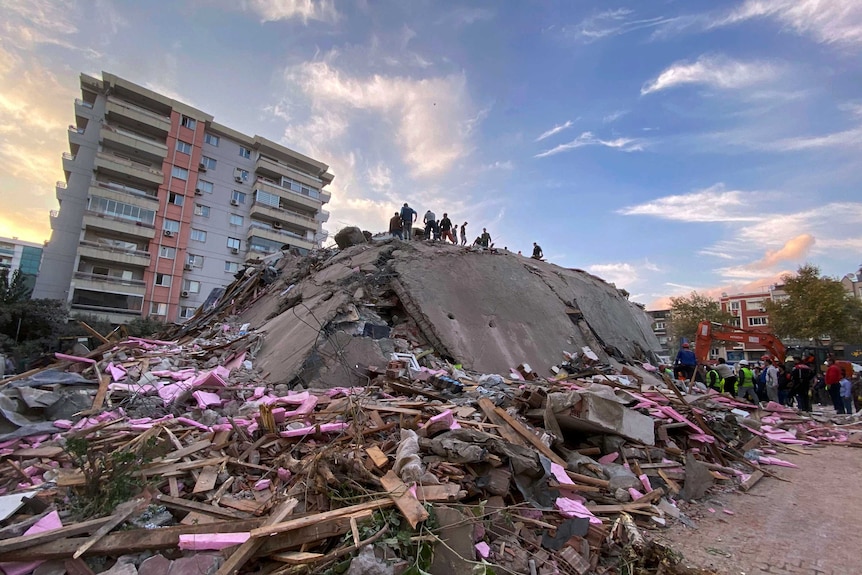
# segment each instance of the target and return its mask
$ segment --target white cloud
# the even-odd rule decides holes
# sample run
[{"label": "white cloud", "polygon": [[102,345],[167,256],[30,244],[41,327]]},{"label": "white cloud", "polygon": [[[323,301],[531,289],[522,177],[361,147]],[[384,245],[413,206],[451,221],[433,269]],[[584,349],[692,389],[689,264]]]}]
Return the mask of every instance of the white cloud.
[{"label": "white cloud", "polygon": [[243,0],[242,5],[244,10],[254,12],[261,17],[262,22],[268,22],[284,20],[298,19],[306,23],[310,20],[314,20],[326,22],[334,22],[339,18],[333,0]]},{"label": "white cloud", "polygon": [[591,273],[598,276],[620,288],[636,283],[639,279],[635,267],[628,263],[611,263],[609,264],[596,264],[588,266],[586,270]]},{"label": "white cloud", "polygon": [[611,140],[604,140],[596,137],[590,132],[583,132],[579,137],[567,143],[559,145],[555,147],[535,155],[536,158],[546,157],[570,150],[588,146],[602,146],[607,147],[625,152],[643,151],[645,144],[644,140],[633,138],[618,138]]},{"label": "white cloud", "polygon": [[514,164],[510,161],[496,161],[489,164],[482,165],[480,169],[483,171],[495,171],[493,170],[509,171],[514,169]]},{"label": "white cloud", "polygon": [[723,184],[717,184],[708,188],[687,194],[666,196],[652,201],[620,209],[617,213],[624,215],[640,215],[651,216],[663,219],[687,222],[745,222],[758,221],[758,216],[752,214],[754,202],[762,196],[756,192],[746,192],[734,190],[725,190]]},{"label": "white cloud", "polygon": [[393,126],[395,140],[413,174],[422,177],[436,176],[448,171],[456,161],[470,153],[470,135],[482,115],[474,115],[464,74],[418,79],[408,77],[376,75],[367,77],[351,76],[327,62],[320,61],[303,64],[286,72],[288,84],[298,86],[310,100],[313,116],[309,123],[288,129],[311,138],[336,137],[348,127],[351,117],[359,117],[368,112],[379,114],[383,121],[376,124],[377,136],[385,139]]},{"label": "white cloud", "polygon": [[640,93],[644,95],[679,86],[690,84],[698,84],[720,89],[738,89],[765,82],[775,79],[779,74],[779,69],[776,65],[765,62],[742,62],[729,59],[725,57],[704,55],[694,62],[678,62],[661,72],[657,78],[645,84]]},{"label": "white cloud", "polygon": [[628,114],[628,110],[619,110],[611,113],[607,115],[603,118],[603,123],[611,123]]},{"label": "white cloud", "polygon": [[380,192],[385,192],[390,190],[392,185],[392,176],[391,171],[388,166],[380,162],[368,170],[367,175],[367,179],[373,190]]},{"label": "white cloud", "polygon": [[746,0],[742,5],[723,17],[712,22],[710,27],[719,27],[738,23],[757,18],[771,18],[799,34],[811,36],[819,43],[830,44],[862,44],[862,3],[857,0]]},{"label": "white cloud", "polygon": [[573,121],[566,121],[565,123],[555,126],[541,134],[535,141],[538,142],[550,137],[563,131],[567,129],[573,125]]},{"label": "white cloud", "polygon": [[798,151],[819,149],[826,148],[854,148],[862,145],[862,126],[847,130],[819,136],[803,136],[790,138],[786,138],[768,142],[761,143],[758,147],[765,150],[782,151]]},{"label": "white cloud", "polygon": [[576,25],[563,27],[565,33],[584,43],[589,43],[609,37],[624,34],[646,28],[658,27],[673,22],[674,18],[666,18],[662,16],[643,19],[637,19],[634,15],[634,10],[619,8],[598,13],[586,18]]}]

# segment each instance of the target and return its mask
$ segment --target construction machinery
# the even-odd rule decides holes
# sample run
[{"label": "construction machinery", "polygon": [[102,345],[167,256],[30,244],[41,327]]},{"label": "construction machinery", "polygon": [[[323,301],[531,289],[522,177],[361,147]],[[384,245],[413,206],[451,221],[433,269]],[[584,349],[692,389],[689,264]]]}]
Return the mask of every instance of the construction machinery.
[{"label": "construction machinery", "polygon": [[695,353],[698,363],[703,365],[707,360],[714,340],[728,341],[758,346],[766,349],[770,357],[778,363],[784,363],[786,355],[786,347],[777,337],[771,334],[702,320],[699,325],[695,341]]}]

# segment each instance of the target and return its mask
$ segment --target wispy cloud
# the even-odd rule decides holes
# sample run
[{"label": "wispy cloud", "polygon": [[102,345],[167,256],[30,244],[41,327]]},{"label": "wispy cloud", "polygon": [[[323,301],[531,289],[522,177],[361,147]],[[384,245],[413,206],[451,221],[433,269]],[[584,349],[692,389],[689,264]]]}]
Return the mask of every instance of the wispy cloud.
[{"label": "wispy cloud", "polygon": [[569,120],[564,123],[559,125],[556,125],[552,128],[542,133],[535,141],[538,142],[555,135],[567,129],[573,125],[572,121]]},{"label": "wispy cloud", "polygon": [[576,25],[563,27],[564,33],[584,43],[589,43],[609,37],[616,36],[642,29],[662,26],[675,20],[661,16],[649,18],[637,18],[633,10],[622,8],[620,9],[609,10],[589,16]]},{"label": "wispy cloud", "polygon": [[602,120],[605,123],[612,123],[630,112],[627,110],[617,110],[605,116]]},{"label": "wispy cloud", "polygon": [[326,22],[334,22],[339,18],[333,0],[242,0],[243,10],[255,12],[260,17],[262,22],[268,22],[297,19],[306,23],[310,20],[314,20]]},{"label": "wispy cloud", "polygon": [[862,146],[862,126],[851,129],[818,136],[802,136],[790,138],[785,138],[774,141],[761,142],[758,147],[762,149],[785,152],[811,150],[827,148],[854,148]]},{"label": "wispy cloud", "polygon": [[758,217],[750,213],[754,201],[759,195],[755,192],[747,192],[735,190],[725,190],[724,184],[717,184],[708,188],[687,194],[667,196],[637,205],[624,207],[616,212],[622,215],[635,215],[650,216],[663,219],[687,222],[740,222],[757,221]]},{"label": "wispy cloud", "polygon": [[535,155],[536,158],[547,157],[574,149],[589,146],[602,146],[626,152],[630,152],[643,151],[645,144],[644,140],[635,138],[618,138],[610,140],[606,140],[598,138],[591,132],[583,132],[578,138]]},{"label": "wispy cloud", "polygon": [[719,56],[704,55],[694,62],[678,62],[661,72],[658,77],[644,85],[641,90],[642,95],[648,94],[688,84],[698,84],[720,89],[734,89],[746,87],[775,79],[779,74],[779,69],[776,65],[766,62],[742,62]]},{"label": "wispy cloud", "polygon": [[491,163],[482,165],[480,169],[483,171],[493,171],[498,170],[505,171],[509,171],[514,169],[514,164],[510,161],[496,161]]},{"label": "wispy cloud", "polygon": [[720,27],[739,23],[758,18],[771,18],[799,34],[811,36],[817,42],[827,44],[862,44],[862,3],[856,0],[746,0],[742,5],[728,13],[712,21],[708,27]]},{"label": "wispy cloud", "polygon": [[438,20],[437,24],[451,24],[460,27],[471,25],[477,22],[490,20],[495,17],[495,12],[491,9],[476,7],[458,7],[446,13]]}]

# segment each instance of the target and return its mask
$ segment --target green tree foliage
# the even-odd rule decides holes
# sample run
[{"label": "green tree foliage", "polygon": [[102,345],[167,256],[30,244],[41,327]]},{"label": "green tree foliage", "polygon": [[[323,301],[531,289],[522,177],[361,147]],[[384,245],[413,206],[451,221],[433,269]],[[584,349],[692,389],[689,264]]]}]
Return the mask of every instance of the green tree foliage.
[{"label": "green tree foliage", "polygon": [[769,315],[773,332],[779,337],[813,340],[822,346],[824,338],[847,343],[856,343],[860,341],[860,325],[862,325],[862,303],[847,293],[841,283],[834,279],[820,276],[820,269],[816,266],[807,264],[800,267],[795,275],[785,275],[782,279],[784,283],[783,289],[788,296],[784,300],[764,302]]},{"label": "green tree foliage", "polygon": [[668,332],[671,341],[678,343],[684,338],[694,341],[698,324],[703,320],[725,324],[730,324],[733,316],[722,310],[719,302],[707,296],[693,292],[689,296],[671,297],[671,317]]},{"label": "green tree foliage", "polygon": [[0,305],[12,304],[29,299],[31,292],[30,288],[26,285],[25,278],[19,269],[14,270],[10,278],[9,268],[0,268]]}]

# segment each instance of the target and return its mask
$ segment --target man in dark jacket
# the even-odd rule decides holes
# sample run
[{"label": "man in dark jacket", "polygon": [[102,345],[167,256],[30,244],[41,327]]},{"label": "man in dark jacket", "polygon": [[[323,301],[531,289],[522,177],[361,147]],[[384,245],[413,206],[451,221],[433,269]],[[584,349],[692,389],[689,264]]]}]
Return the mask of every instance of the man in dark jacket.
[{"label": "man in dark jacket", "polygon": [[796,363],[791,373],[791,383],[792,381],[791,393],[797,397],[797,406],[800,411],[810,412],[811,408],[810,401],[810,388],[811,382],[814,377],[814,371],[800,358],[795,358]]},{"label": "man in dark jacket", "polygon": [[843,402],[840,393],[840,381],[842,377],[842,371],[836,364],[834,359],[830,357],[826,362],[828,366],[825,375],[825,383],[834,407],[837,414],[845,414]]},{"label": "man in dark jacket", "polygon": [[402,223],[400,214],[397,211],[390,220],[389,227],[389,231],[392,236],[403,240]]},{"label": "man in dark jacket", "polygon": [[405,202],[400,212],[404,237],[407,241],[412,239],[412,229],[414,223],[418,217],[416,211],[409,207],[408,203]]},{"label": "man in dark jacket", "polygon": [[682,373],[687,381],[691,380],[697,365],[697,360],[695,354],[690,349],[690,344],[686,341],[682,346],[677,355],[675,361],[675,371],[677,374]]}]

